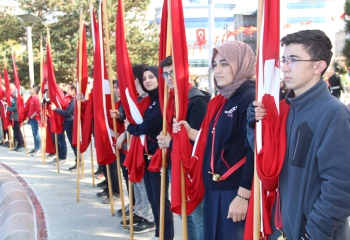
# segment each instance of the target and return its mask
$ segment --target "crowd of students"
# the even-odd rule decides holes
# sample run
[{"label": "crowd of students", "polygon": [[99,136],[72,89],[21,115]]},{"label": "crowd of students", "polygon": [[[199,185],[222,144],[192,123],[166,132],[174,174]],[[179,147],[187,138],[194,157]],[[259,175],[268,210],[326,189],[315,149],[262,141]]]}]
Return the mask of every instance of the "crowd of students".
[{"label": "crowd of students", "polygon": [[[143,114],[143,123],[133,125],[126,117],[120,100],[119,83],[117,79],[113,83],[113,91],[116,104],[115,110],[111,110],[108,117],[117,119],[118,133],[116,145],[120,150],[122,172],[118,173],[116,161],[110,165],[111,183],[114,202],[120,198],[118,174],[122,174],[128,187],[128,170],[123,163],[127,154],[126,139],[127,132],[133,136],[146,135],[144,158],[146,166],[143,179],[132,187],[134,197],[133,208],[126,206],[126,215],[133,211],[134,234],[155,231],[154,239],[159,239],[161,190],[161,172],[155,172],[148,169],[153,157],[158,149],[168,149],[169,163],[167,168],[172,169],[173,138],[182,128],[186,129],[189,140],[184,146],[195,143],[192,161],[201,161],[201,183],[205,189],[204,197],[192,213],[187,216],[188,228],[188,239],[224,240],[229,239],[239,240],[244,239],[249,204],[254,172],[254,130],[256,121],[263,121],[269,113],[263,103],[255,101],[255,68],[256,58],[252,48],[245,43],[237,41],[231,41],[213,49],[212,64],[214,75],[214,82],[218,95],[214,97],[189,83],[186,119],[178,122],[175,118],[174,81],[174,67],[171,55],[162,60],[160,66],[134,65],[132,69],[139,98],[138,101],[147,98],[149,104]],[[279,180],[280,203],[271,209],[270,215],[280,214],[283,227],[271,216],[271,229],[269,239],[278,239],[282,230],[286,239],[334,239],[339,240],[350,239],[350,231],[348,219],[350,212],[350,179],[348,175],[350,168],[350,150],[347,139],[350,134],[350,110],[329,92],[322,77],[329,66],[332,55],[332,45],[329,39],[321,30],[306,30],[290,34],[281,39],[281,43],[284,48],[281,67],[284,77],[284,83],[289,90],[280,103],[281,114],[285,110],[285,129],[281,129],[281,137],[285,131],[286,152]],[[88,101],[81,95],[76,95],[76,87],[69,83],[67,90],[67,107],[62,110],[51,104],[49,99],[44,96],[43,105],[47,105],[49,119],[52,110],[64,117],[64,132],[58,135],[58,147],[59,159],[63,164],[67,156],[66,135],[77,159],[77,151],[72,142],[75,99],[81,100],[84,106]],[[26,104],[25,117],[32,128],[35,146],[31,153],[35,156],[40,150],[40,103],[37,95],[39,88],[34,86],[31,90],[31,97]],[[169,196],[171,185],[170,176],[167,175],[165,192],[164,239],[169,240],[174,239],[174,216],[171,210],[171,200]],[[162,133],[163,116],[161,111],[158,86],[161,76],[170,90],[168,108],[173,113],[167,114],[167,124],[172,128],[167,135]],[[2,104],[10,113],[16,145],[14,151],[23,151],[24,144],[16,112],[16,97],[12,94],[12,108]],[[96,195],[106,203],[110,203],[107,179],[97,185],[104,189]],[[106,166],[99,166],[99,171],[106,175]],[[163,69],[163,75],[158,77],[158,67]],[[5,124],[3,140],[8,135]],[[49,149],[47,158],[55,153]],[[76,165],[68,169],[72,171],[76,170]],[[121,208],[116,213],[122,215]],[[129,218],[126,225],[130,225]]]}]

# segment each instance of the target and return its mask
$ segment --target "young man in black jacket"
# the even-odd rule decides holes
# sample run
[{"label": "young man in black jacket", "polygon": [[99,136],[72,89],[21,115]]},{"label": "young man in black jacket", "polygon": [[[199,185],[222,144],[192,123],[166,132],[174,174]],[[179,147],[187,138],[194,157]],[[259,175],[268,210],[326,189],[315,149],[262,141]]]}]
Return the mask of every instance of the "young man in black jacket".
[{"label": "young man in black jacket", "polygon": [[[197,87],[192,86],[188,92],[188,106],[186,120],[190,125],[194,129],[199,130],[207,111],[208,102],[211,100],[211,96],[208,92],[200,91]],[[188,239],[193,239],[200,240],[204,239],[203,218],[203,203],[201,203],[194,211],[191,215],[187,216],[188,228]],[[170,89],[174,89],[174,69],[172,60],[172,56],[169,56],[163,60],[160,65],[163,69],[163,78],[165,79],[166,83]],[[166,136],[161,132],[159,136],[157,137],[159,146],[161,148],[167,148],[172,149],[172,139],[169,134]]]}]

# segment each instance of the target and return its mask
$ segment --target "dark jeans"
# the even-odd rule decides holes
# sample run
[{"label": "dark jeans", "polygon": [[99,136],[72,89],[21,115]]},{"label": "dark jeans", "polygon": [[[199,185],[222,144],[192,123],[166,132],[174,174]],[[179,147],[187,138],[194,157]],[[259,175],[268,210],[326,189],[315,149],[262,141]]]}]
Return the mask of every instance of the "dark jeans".
[{"label": "dark jeans", "polygon": [[[115,160],[114,162],[109,165],[110,167],[110,173],[112,188],[113,193],[120,193],[119,186],[118,175],[117,164]],[[107,170],[107,167],[105,166],[103,166],[103,172],[108,184]],[[107,186],[106,191],[108,191],[108,185]]]},{"label": "dark jeans", "polygon": [[14,140],[16,140],[18,144],[17,145],[18,149],[20,147],[24,147],[24,141],[22,133],[20,127],[20,123],[18,121],[14,121],[13,132],[14,136]]},{"label": "dark jeans", "polygon": [[41,141],[39,131],[39,123],[38,121],[34,119],[31,119],[28,121],[32,129],[32,131],[34,139],[34,150],[40,150],[41,148]]},{"label": "dark jeans", "polygon": [[[146,167],[144,177],[144,181],[148,198],[151,205],[152,211],[154,216],[154,220],[156,225],[155,236],[159,238],[159,231],[160,209],[160,205],[161,183],[161,172],[151,172],[147,169],[150,161],[146,157],[145,159],[146,163]],[[173,214],[170,209],[169,193],[168,189],[169,185],[169,181],[167,176],[165,194],[165,203],[164,226],[165,226],[164,233],[164,240],[172,240],[174,237],[174,229]]]},{"label": "dark jeans", "polygon": [[76,147],[72,145],[73,129],[73,121],[65,121],[64,124],[64,128],[70,144],[75,156],[75,162],[77,158],[77,147]]},{"label": "dark jeans", "polygon": [[[59,159],[64,160],[66,159],[67,155],[67,148],[66,144],[65,135],[63,131],[62,133],[58,134],[57,135],[58,152]],[[52,133],[52,138],[55,143],[55,133]]]}]

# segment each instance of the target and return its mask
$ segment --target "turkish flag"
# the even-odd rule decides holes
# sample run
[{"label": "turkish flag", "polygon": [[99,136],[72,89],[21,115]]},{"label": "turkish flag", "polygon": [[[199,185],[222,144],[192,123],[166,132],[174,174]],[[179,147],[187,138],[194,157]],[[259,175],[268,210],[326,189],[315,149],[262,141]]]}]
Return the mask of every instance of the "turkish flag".
[{"label": "turkish flag", "polygon": [[[65,100],[64,99],[64,95],[62,90],[58,88],[55,77],[54,69],[52,59],[50,45],[48,41],[46,46],[47,56],[47,67],[48,81],[48,85],[49,95],[51,103],[55,104],[57,108],[64,109],[66,109],[65,108],[67,104]],[[51,117],[51,131],[54,133],[59,134],[63,132],[63,125],[64,117],[60,115],[53,111]]]},{"label": "turkish flag", "polygon": [[[267,111],[267,116],[261,121],[256,124],[256,132],[257,170],[259,178],[261,182],[260,192],[260,196],[254,196],[252,189],[251,199],[257,198],[260,203],[263,222],[261,224],[261,236],[268,239],[268,235],[272,233],[270,222],[272,213],[272,209],[277,196],[276,191],[278,187],[278,181],[284,158],[285,138],[281,137],[280,131],[283,129],[281,126],[279,102],[280,76],[279,62],[280,22],[280,6],[279,1],[271,0],[264,0],[263,13],[264,18],[262,20],[260,46],[258,50],[257,77],[257,97],[258,101],[263,102]],[[248,214],[246,222],[245,239],[253,239],[253,221],[254,201],[250,201],[249,206]]]},{"label": "turkish flag", "polygon": [[[172,116],[175,116],[178,121],[186,119],[187,111],[189,85],[188,80],[189,76],[188,67],[188,57],[182,1],[171,1],[170,9],[168,9],[167,1],[164,1],[162,12],[162,18],[160,38],[159,57],[159,62],[169,55],[173,55],[173,63],[176,82],[176,89],[175,94],[171,92],[166,112],[168,129],[171,133],[171,124]],[[181,185],[180,181],[181,171],[181,163],[183,163],[185,176],[185,188],[186,207],[187,215],[191,214],[193,211],[202,200],[204,195],[204,187],[202,181],[202,162],[191,157],[191,153],[193,148],[189,141],[186,130],[182,129],[179,133],[172,135],[173,139],[173,147],[171,155],[172,165],[171,184],[172,182],[171,200],[171,210],[176,213],[181,214]],[[163,108],[164,88],[165,80],[160,77],[159,81],[159,98],[162,111],[166,111]],[[168,24],[171,24],[172,31],[170,37],[168,34]],[[177,50],[169,54],[167,51],[168,48]],[[162,77],[162,70],[160,67],[158,75]],[[171,10],[171,19],[168,19],[168,14]],[[176,105],[174,113],[174,102]],[[178,100],[174,101],[174,97]],[[205,37],[201,40],[206,40]],[[173,46],[169,46],[171,43]]]},{"label": "turkish flag", "polygon": [[11,123],[9,119],[9,112],[7,111],[7,107],[10,106],[11,106],[11,98],[10,83],[7,70],[5,66],[4,68],[4,75],[5,89],[6,103],[7,104],[3,103],[4,120],[3,127],[4,125],[4,130],[8,130],[8,126],[12,124]]},{"label": "turkish flag", "polygon": [[42,60],[42,64],[41,62],[43,74],[41,75],[43,75],[41,81],[41,90],[42,94],[44,94],[46,89],[48,89],[48,73],[47,64],[43,58]]},{"label": "turkish flag", "polygon": [[18,118],[18,122],[20,122],[20,123],[24,121],[23,110],[24,112],[24,105],[23,100],[21,94],[20,82],[17,70],[15,59],[14,55],[12,53],[13,69],[13,73],[14,81],[16,88],[17,107]]},{"label": "turkish flag", "polygon": [[[125,113],[127,119],[129,120],[131,124],[140,124],[143,122],[142,111],[141,107],[137,104],[137,96],[135,83],[133,73],[125,39],[124,24],[124,16],[123,5],[120,0],[118,0],[118,5],[116,25],[116,48],[117,68],[121,100]],[[140,136],[133,136],[130,145],[129,151],[124,162],[124,166],[128,168],[129,174],[129,180],[132,182],[140,182],[143,177],[145,169],[144,152],[145,140],[145,134]],[[146,106],[149,99],[148,97],[142,101]]]},{"label": "turkish flag", "polygon": [[99,16],[99,21],[98,26],[94,33],[95,42],[94,63],[94,67],[93,76],[94,80],[93,85],[93,92],[94,96],[92,99],[94,108],[93,109],[95,141],[96,152],[97,158],[97,162],[102,165],[110,164],[115,161],[114,136],[114,132],[111,123],[109,115],[109,111],[111,108],[111,91],[109,81],[106,73],[106,69],[104,55],[103,39],[102,16],[102,11],[100,3]]},{"label": "turkish flag", "polygon": [[[80,37],[83,38],[78,40],[79,44],[77,52],[77,63],[76,67],[77,71],[76,73],[77,85],[77,89],[79,89],[79,84],[80,86],[80,92],[84,97],[86,94],[87,87],[88,81],[88,59],[87,55],[86,38],[86,28],[85,24],[82,24],[82,28],[80,31]],[[73,131],[72,140],[72,145],[77,146],[77,131],[78,127],[80,128],[80,143],[82,140],[82,130],[81,132],[82,127],[81,127],[84,120],[84,112],[82,106],[82,101],[81,104],[80,126],[78,126],[78,105],[76,99],[74,103],[75,104],[74,111]],[[82,48],[81,55],[83,56],[80,56],[80,40],[82,43]],[[81,72],[79,75],[79,70],[80,64],[79,62],[81,58]],[[81,79],[78,78],[81,76]]]}]

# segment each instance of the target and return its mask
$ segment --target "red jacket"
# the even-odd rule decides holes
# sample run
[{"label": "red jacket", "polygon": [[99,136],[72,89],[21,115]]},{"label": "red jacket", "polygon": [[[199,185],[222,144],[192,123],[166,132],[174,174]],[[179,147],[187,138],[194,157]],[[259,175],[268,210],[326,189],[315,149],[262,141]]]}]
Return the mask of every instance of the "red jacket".
[{"label": "red jacket", "polygon": [[37,95],[33,95],[35,96],[32,96],[27,100],[25,108],[25,119],[26,117],[30,118],[31,115],[35,113],[37,113],[37,115],[33,118],[39,122],[40,122],[41,106],[39,97]]}]

